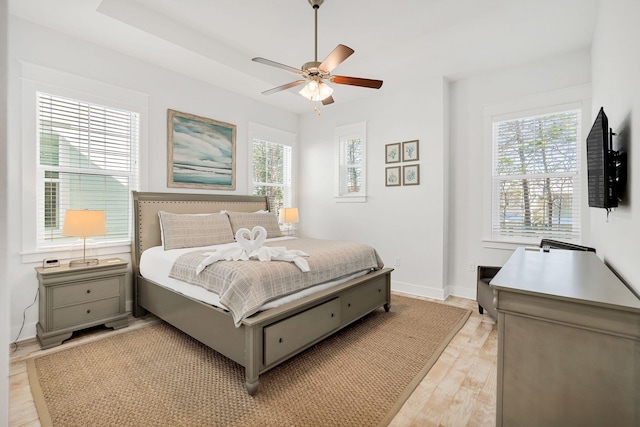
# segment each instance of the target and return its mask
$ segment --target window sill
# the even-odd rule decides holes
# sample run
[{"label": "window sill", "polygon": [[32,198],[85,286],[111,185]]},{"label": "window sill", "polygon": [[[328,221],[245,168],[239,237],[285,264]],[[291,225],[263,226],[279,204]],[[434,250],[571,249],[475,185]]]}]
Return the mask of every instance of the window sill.
[{"label": "window sill", "polygon": [[[65,246],[58,246],[50,248],[44,248],[32,251],[21,252],[22,263],[26,264],[31,263],[42,263],[43,259],[55,258],[62,262],[72,259],[82,258],[82,249],[78,249],[78,246],[73,246],[67,245]],[[127,253],[131,253],[131,244],[127,242],[114,242],[114,243],[98,245],[87,248],[87,257],[101,257]]]},{"label": "window sill", "polygon": [[489,249],[493,249],[508,250],[512,251],[520,247],[534,247],[538,248],[539,244],[535,242],[529,241],[530,242],[524,241],[518,242],[490,240],[483,240],[482,243],[483,248]]},{"label": "window sill", "polygon": [[337,203],[362,203],[366,202],[366,196],[335,196],[334,198]]}]

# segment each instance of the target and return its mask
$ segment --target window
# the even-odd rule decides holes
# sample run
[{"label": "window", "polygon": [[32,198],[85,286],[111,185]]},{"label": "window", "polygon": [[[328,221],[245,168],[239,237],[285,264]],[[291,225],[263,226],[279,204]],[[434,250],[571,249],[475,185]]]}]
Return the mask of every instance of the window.
[{"label": "window", "polygon": [[292,207],[294,202],[293,175],[293,146],[295,142],[295,136],[289,133],[250,123],[250,136],[252,144],[251,169],[252,194],[268,196],[271,211],[277,213],[281,207]]},{"label": "window", "polygon": [[366,201],[366,123],[362,122],[353,125],[343,126],[336,129],[335,134],[338,152],[337,156],[338,160],[337,193],[338,201],[345,201],[362,202]]},{"label": "window", "polygon": [[291,161],[292,147],[258,139],[253,139],[253,195],[268,195],[271,210],[278,213],[280,208],[290,206],[291,178]]},{"label": "window", "polygon": [[37,92],[37,117],[38,158],[37,179],[38,196],[37,205],[37,247],[44,247],[72,242],[76,238],[65,238],[61,233],[66,209],[96,209],[105,211],[107,220],[107,235],[94,237],[99,241],[107,242],[131,240],[131,208],[130,197],[131,191],[137,189],[137,157],[139,134],[139,113],[132,112],[44,93]]},{"label": "window", "polygon": [[492,236],[494,240],[537,242],[542,238],[555,238],[565,240],[579,240],[581,236],[580,223],[580,198],[579,151],[581,112],[578,108],[535,115],[521,114],[517,117],[504,120],[494,116],[492,126],[492,148],[493,156],[492,179]]}]

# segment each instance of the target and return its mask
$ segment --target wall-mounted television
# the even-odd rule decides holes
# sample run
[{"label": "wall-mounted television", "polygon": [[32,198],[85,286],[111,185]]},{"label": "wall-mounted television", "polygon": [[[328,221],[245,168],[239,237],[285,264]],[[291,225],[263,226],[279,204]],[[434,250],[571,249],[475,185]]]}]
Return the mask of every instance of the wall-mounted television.
[{"label": "wall-mounted television", "polygon": [[623,189],[620,187],[623,156],[612,148],[612,138],[614,134],[609,127],[608,119],[602,107],[599,112],[587,137],[587,161],[588,183],[588,205],[592,207],[610,209],[618,206]]}]

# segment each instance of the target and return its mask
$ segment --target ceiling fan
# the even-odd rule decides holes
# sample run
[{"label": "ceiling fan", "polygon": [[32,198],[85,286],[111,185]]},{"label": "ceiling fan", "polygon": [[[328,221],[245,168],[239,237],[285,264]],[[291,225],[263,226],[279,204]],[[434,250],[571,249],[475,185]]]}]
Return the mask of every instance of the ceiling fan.
[{"label": "ceiling fan", "polygon": [[344,45],[340,44],[327,56],[323,62],[318,62],[317,45],[317,18],[319,6],[323,4],[324,0],[308,0],[315,12],[315,60],[304,64],[299,69],[260,57],[253,58],[252,61],[283,69],[298,74],[301,79],[261,92],[264,96],[305,84],[299,92],[302,96],[312,101],[320,101],[325,106],[334,102],[332,95],[333,89],[324,82],[329,81],[333,83],[347,85],[378,89],[382,86],[383,81],[363,78],[331,75],[331,71],[353,54],[354,50]]}]

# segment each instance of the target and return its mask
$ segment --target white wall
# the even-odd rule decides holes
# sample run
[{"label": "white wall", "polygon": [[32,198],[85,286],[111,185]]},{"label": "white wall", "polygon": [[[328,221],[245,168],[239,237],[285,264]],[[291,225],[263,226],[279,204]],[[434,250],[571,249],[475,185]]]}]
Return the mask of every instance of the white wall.
[{"label": "white wall", "polygon": [[[2,199],[2,206],[8,206],[8,222],[10,226],[7,242],[11,242],[8,252],[7,281],[10,292],[10,310],[11,340],[15,340],[22,321],[22,312],[33,300],[38,286],[34,268],[39,262],[24,262],[24,259],[41,259],[52,255],[23,256],[22,237],[24,229],[34,225],[24,221],[21,209],[23,194],[29,197],[35,192],[31,177],[35,172],[36,163],[23,158],[22,143],[36,144],[22,134],[22,116],[21,72],[29,67],[22,63],[32,64],[83,78],[87,92],[92,92],[91,82],[95,82],[94,88],[110,85],[146,94],[148,98],[148,120],[142,130],[144,146],[141,152],[142,191],[177,191],[167,189],[166,162],[167,154],[166,122],[167,108],[212,118],[237,125],[236,144],[236,194],[246,194],[248,190],[248,170],[247,159],[249,122],[263,124],[296,134],[298,126],[298,116],[204,83],[62,34],[47,29],[11,16],[9,46],[9,107],[8,124],[9,132],[7,176],[9,177],[7,193]],[[37,305],[27,310],[25,326],[20,339],[34,337],[38,316]],[[123,252],[109,254],[130,260],[127,248]],[[130,287],[127,292],[129,302],[132,294]]]},{"label": "white wall", "polygon": [[[581,51],[491,72],[452,82],[450,92],[450,163],[449,184],[450,204],[449,255],[449,286],[452,294],[475,299],[476,283],[475,265],[502,266],[512,252],[513,248],[499,249],[489,249],[483,243],[483,217],[489,201],[483,187],[483,182],[490,166],[485,160],[483,106],[524,98],[534,95],[590,83],[591,77],[589,51]],[[588,227],[583,231],[588,235]]]},{"label": "white wall", "polygon": [[0,426],[8,426],[9,357],[6,345],[9,341],[9,290],[6,272],[7,264],[7,202],[7,185],[6,172],[9,161],[7,155],[7,104],[7,62],[8,8],[7,1],[0,0],[0,100],[4,100],[0,104],[0,171],[0,228],[0,342],[6,349],[0,352]]},{"label": "white wall", "polygon": [[593,120],[600,107],[604,107],[609,120],[609,125],[615,133],[624,134],[614,137],[614,149],[625,139],[628,153],[628,187],[622,202],[618,208],[613,210],[608,219],[604,209],[591,209],[591,227],[592,239],[598,250],[598,255],[602,258],[631,286],[640,294],[640,95],[640,50],[637,45],[640,38],[640,2],[633,0],[607,0],[600,3],[592,51],[593,87]]},{"label": "white wall", "polygon": [[[404,87],[402,82],[386,83],[371,101],[340,104],[336,88],[336,104],[322,108],[320,116],[311,113],[301,118],[300,131],[301,152],[299,182],[300,222],[298,226],[301,234],[310,237],[358,240],[376,247],[386,265],[395,268],[392,278],[392,289],[438,298],[446,297],[445,280],[445,247],[447,204],[445,191],[447,146],[445,142],[447,124],[445,104],[449,85],[441,77],[423,80],[417,88]],[[362,121],[367,121],[367,201],[363,203],[337,203],[334,198],[335,193],[336,151],[334,137],[334,128]],[[385,187],[385,159],[385,144],[419,139],[420,186]],[[400,258],[400,266],[395,266],[395,258]]]}]

